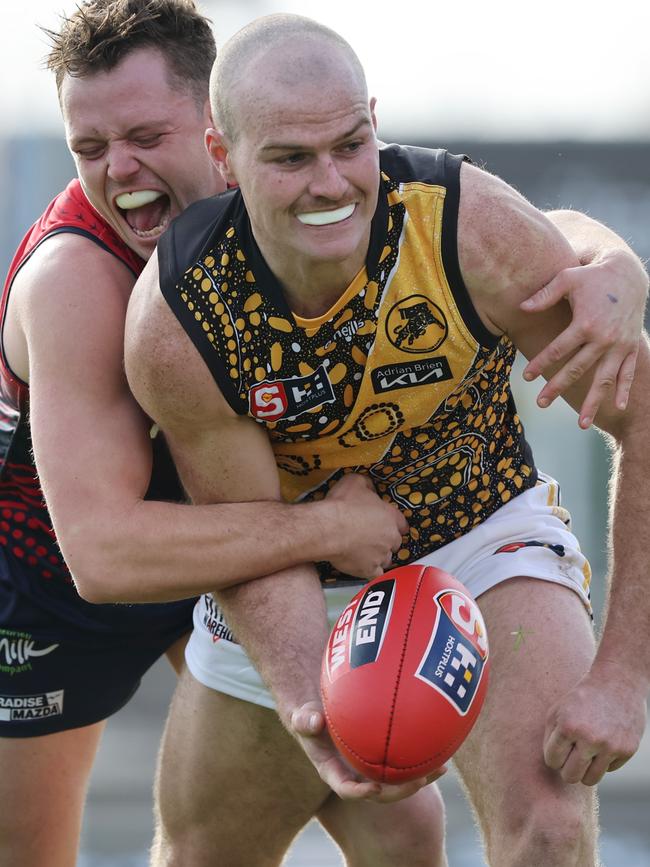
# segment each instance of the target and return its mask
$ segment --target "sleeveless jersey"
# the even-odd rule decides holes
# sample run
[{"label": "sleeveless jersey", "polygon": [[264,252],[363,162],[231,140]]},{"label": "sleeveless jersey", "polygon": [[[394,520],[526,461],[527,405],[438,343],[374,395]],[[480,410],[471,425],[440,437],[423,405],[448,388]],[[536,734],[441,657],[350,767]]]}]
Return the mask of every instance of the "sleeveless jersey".
[{"label": "sleeveless jersey", "polygon": [[306,320],[292,313],[255,242],[240,192],[236,191],[196,204],[178,218],[158,247],[162,294],[201,354],[232,408],[266,425],[274,450],[286,500],[322,497],[343,472],[369,473],[379,494],[397,504],[409,520],[410,531],[394,558],[395,565],[408,563],[468,532],[510,499],[535,484],[537,475],[510,390],[509,377],[516,350],[507,338],[497,339],[482,325],[463,282],[456,253],[461,158],[442,151],[390,145],[380,150],[381,182],[365,266],[335,305],[319,318]]},{"label": "sleeveless jersey", "polygon": [[[29,389],[9,368],[0,339],[0,546],[9,564],[12,584],[34,601],[37,607],[89,628],[102,631],[124,628],[128,630],[145,622],[156,622],[157,611],[163,619],[168,617],[166,605],[90,605],[79,597],[58,547],[51,520],[44,501],[33,459],[28,413]],[[50,204],[44,213],[26,234],[11,263],[0,303],[0,312],[3,331],[11,287],[20,268],[46,239],[63,232],[76,233],[88,238],[124,263],[137,278],[145,263],[121,240],[88,201],[76,178]],[[155,441],[155,460],[149,495],[159,499],[182,500],[181,487],[171,461],[162,442]],[[47,630],[50,619],[48,614],[44,619],[43,629]]]}]

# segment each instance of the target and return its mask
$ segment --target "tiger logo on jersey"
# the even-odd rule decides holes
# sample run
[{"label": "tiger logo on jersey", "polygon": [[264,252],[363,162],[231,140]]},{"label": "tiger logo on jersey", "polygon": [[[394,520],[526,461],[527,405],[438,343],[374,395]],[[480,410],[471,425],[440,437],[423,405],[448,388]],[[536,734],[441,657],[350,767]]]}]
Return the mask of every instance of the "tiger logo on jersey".
[{"label": "tiger logo on jersey", "polygon": [[448,325],[444,314],[439,306],[423,295],[414,295],[398,302],[389,312],[386,323],[386,333],[393,346],[402,351],[415,354],[432,352],[442,345],[448,334]]}]

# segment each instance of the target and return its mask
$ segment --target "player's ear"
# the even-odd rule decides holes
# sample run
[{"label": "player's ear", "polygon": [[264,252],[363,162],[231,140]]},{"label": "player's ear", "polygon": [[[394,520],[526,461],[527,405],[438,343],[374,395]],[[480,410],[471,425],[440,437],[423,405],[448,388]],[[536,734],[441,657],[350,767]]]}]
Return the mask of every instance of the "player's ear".
[{"label": "player's ear", "polygon": [[228,185],[237,185],[237,180],[231,166],[229,146],[225,135],[220,131],[211,127],[206,130],[205,135],[205,144],[212,161]]}]

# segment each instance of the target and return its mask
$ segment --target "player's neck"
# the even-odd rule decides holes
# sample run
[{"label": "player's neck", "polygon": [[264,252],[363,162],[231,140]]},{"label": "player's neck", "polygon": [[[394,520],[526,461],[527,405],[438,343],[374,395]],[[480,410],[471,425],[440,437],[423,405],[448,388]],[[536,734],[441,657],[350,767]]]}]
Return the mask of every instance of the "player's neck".
[{"label": "player's neck", "polygon": [[344,293],[358,272],[359,268],[353,273],[343,275],[341,269],[337,269],[335,274],[307,275],[295,281],[289,280],[281,280],[285,297],[289,306],[293,313],[307,319],[318,318],[332,308]]},{"label": "player's neck", "polygon": [[356,253],[341,260],[318,260],[294,256],[283,259],[273,256],[273,251],[267,258],[267,263],[280,283],[289,306],[294,313],[304,318],[316,318],[321,316],[334,306],[339,299],[346,291],[357,275],[365,266],[367,244]]}]

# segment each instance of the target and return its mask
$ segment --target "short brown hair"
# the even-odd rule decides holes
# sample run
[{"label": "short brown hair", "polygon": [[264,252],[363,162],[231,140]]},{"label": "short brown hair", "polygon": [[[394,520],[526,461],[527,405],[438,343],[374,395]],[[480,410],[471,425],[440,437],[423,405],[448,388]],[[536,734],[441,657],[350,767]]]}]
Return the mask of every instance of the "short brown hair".
[{"label": "short brown hair", "polygon": [[173,83],[190,91],[201,105],[208,96],[210,71],[216,55],[216,46],[209,20],[201,14],[193,0],[84,0],[71,15],[62,17],[62,24],[59,33],[43,28],[53,47],[46,59],[46,67],[54,72],[59,93],[65,75],[81,77],[111,70],[128,54],[135,49],[145,47],[158,49],[166,59]]}]

